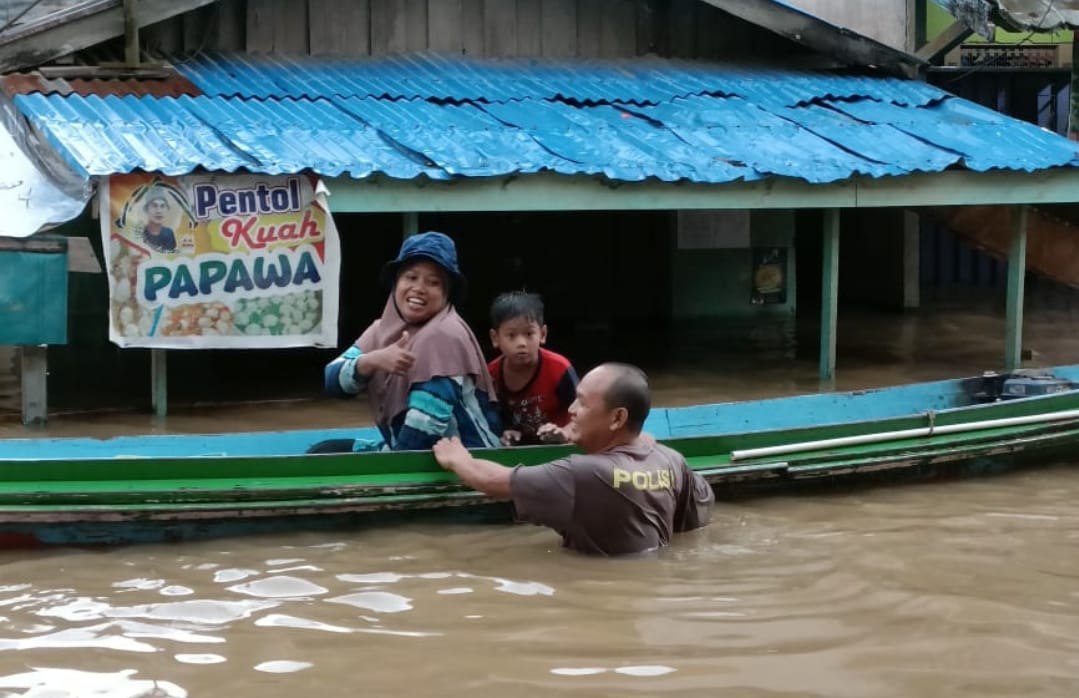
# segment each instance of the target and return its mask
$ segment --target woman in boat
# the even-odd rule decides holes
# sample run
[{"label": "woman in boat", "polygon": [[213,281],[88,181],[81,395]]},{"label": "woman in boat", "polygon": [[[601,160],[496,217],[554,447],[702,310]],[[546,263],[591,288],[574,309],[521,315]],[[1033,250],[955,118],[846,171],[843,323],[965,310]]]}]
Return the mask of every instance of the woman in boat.
[{"label": "woman in boat", "polygon": [[427,450],[442,437],[457,436],[471,448],[497,447],[502,426],[491,402],[495,393],[483,354],[475,335],[454,309],[464,295],[466,282],[459,270],[455,245],[449,237],[439,232],[429,232],[406,238],[396,259],[384,265],[382,280],[391,290],[381,317],[368,327],[354,345],[325,367],[325,388],[330,394],[345,397],[367,391],[384,444],[371,444],[358,440],[334,440],[317,443],[308,452],[338,452],[378,448],[394,450]]}]

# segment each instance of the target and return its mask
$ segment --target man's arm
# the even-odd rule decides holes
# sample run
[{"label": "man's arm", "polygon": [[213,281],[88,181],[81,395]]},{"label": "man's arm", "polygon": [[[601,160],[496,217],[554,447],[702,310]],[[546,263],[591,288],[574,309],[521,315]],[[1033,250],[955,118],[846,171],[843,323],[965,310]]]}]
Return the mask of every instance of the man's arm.
[{"label": "man's arm", "polygon": [[510,486],[512,469],[495,462],[474,458],[462,444],[458,437],[440,439],[433,447],[434,456],[443,468],[457,474],[460,479],[472,488],[497,499],[506,500],[511,498]]},{"label": "man's arm", "polygon": [[714,502],[714,493],[711,487],[704,478],[694,471],[683,461],[683,490],[679,495],[679,504],[675,514],[674,527],[676,532],[690,531],[708,525],[711,519],[711,515]]}]

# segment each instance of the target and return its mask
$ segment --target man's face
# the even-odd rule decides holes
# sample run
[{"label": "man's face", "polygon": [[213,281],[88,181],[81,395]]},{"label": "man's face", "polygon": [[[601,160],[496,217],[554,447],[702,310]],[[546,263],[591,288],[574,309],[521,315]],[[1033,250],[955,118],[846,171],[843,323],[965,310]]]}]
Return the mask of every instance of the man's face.
[{"label": "man's face", "polygon": [[600,366],[586,374],[578,384],[576,398],[569,409],[570,421],[567,431],[569,439],[585,451],[590,453],[599,451],[606,447],[614,433],[623,428],[626,422],[626,412],[624,408],[610,409],[606,402],[605,397],[612,378],[608,370]]},{"label": "man's face", "polygon": [[151,221],[159,225],[163,224],[167,215],[169,210],[169,206],[166,200],[162,198],[156,198],[147,203],[147,212]]}]

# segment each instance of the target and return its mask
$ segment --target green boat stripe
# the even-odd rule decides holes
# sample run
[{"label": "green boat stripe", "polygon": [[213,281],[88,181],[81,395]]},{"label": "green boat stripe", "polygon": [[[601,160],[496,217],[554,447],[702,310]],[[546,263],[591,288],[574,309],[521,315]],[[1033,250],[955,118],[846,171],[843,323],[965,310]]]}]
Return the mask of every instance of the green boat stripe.
[{"label": "green boat stripe", "polygon": [[[117,510],[196,510],[201,507],[242,509],[265,507],[332,506],[353,501],[363,501],[390,506],[399,501],[438,501],[446,497],[469,494],[451,474],[441,473],[416,473],[410,482],[398,477],[358,478],[349,483],[325,478],[251,479],[221,479],[208,488],[203,481],[195,488],[190,481],[151,481],[120,483],[75,482],[3,483],[0,487],[0,513],[19,511],[22,504],[38,509],[69,510],[100,506]],[[939,437],[928,443],[924,440],[897,444],[864,446],[820,460],[821,452],[813,452],[814,460],[729,465],[725,456],[691,458],[691,466],[708,479],[717,482],[732,478],[777,477],[822,473],[876,464],[899,463],[958,455],[973,457],[981,453],[1012,447],[1020,448],[1039,443],[1079,438],[1079,428],[1062,429],[1058,423],[1051,428],[1041,427],[1007,428],[986,432]]]}]

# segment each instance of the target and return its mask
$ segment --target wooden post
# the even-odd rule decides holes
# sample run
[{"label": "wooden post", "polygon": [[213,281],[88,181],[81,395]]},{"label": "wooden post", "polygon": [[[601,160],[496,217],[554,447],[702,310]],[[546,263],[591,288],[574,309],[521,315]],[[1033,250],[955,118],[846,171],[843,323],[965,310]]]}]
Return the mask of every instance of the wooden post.
[{"label": "wooden post", "polygon": [[125,61],[128,67],[134,67],[138,66],[140,59],[139,34],[139,26],[137,14],[138,0],[124,0],[123,5],[125,49]]},{"label": "wooden post", "polygon": [[22,420],[24,425],[37,425],[44,424],[47,420],[47,347],[43,345],[22,345],[19,350],[19,359],[21,383],[22,409]]},{"label": "wooden post", "polygon": [[419,222],[418,213],[414,212],[407,212],[403,214],[403,226],[402,230],[403,234],[403,238],[407,238],[419,233]]},{"label": "wooden post", "polygon": [[1025,280],[1028,206],[1016,206],[1011,208],[1011,245],[1008,263],[1006,313],[1005,370],[1011,371],[1021,367]]},{"label": "wooden post", "polygon": [[156,415],[163,418],[167,415],[167,360],[166,349],[151,349],[152,406]]},{"label": "wooden post", "polygon": [[903,212],[903,279],[902,308],[907,309],[917,309],[920,305],[920,215],[911,209]]},{"label": "wooden post", "polygon": [[822,290],[820,344],[820,378],[822,389],[834,387],[836,359],[836,336],[838,293],[840,225],[840,209],[824,209],[822,239]]},{"label": "wooden post", "polygon": [[908,14],[908,40],[907,49],[909,53],[914,53],[927,43],[927,7],[926,0],[908,0],[907,6]]}]

